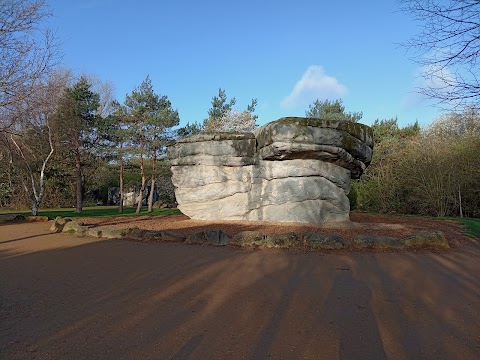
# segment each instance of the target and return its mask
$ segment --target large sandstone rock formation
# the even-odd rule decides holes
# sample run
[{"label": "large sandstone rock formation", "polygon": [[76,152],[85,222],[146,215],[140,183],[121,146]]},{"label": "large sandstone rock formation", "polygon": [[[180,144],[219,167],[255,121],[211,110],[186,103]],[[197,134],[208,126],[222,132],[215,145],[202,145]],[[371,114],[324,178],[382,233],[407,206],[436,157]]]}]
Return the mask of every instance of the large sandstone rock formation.
[{"label": "large sandstone rock formation", "polygon": [[239,220],[301,222],[313,223],[349,220],[349,202],[347,196],[350,190],[350,178],[359,178],[372,159],[373,138],[371,129],[367,126],[346,121],[288,117],[261,126],[255,133],[207,133],[180,140],[168,148],[168,155],[171,161],[175,191],[178,207],[184,214],[194,219],[217,220]]}]

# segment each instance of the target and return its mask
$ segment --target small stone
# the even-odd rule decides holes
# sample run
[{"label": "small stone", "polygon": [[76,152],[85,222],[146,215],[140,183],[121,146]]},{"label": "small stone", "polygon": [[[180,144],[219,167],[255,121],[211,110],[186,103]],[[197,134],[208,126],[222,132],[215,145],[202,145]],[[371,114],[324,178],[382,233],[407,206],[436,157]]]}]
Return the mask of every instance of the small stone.
[{"label": "small stone", "polygon": [[186,236],[180,233],[170,231],[168,232],[161,232],[161,239],[162,241],[171,242],[182,242],[186,240]]},{"label": "small stone", "polygon": [[429,247],[448,248],[450,247],[448,242],[443,232],[441,231],[421,231],[408,236],[403,238],[402,241],[406,247],[413,248]]},{"label": "small stone", "polygon": [[187,237],[186,242],[194,244],[204,244],[206,243],[219,246],[224,246],[230,242],[230,238],[225,233],[220,230],[206,230],[201,232],[195,233]]},{"label": "small stone", "polygon": [[71,222],[73,220],[69,218],[64,218],[59,216],[55,218],[54,223],[51,225],[50,230],[50,231],[55,232],[62,232],[64,226],[67,222]]},{"label": "small stone", "polygon": [[102,237],[110,239],[115,239],[124,238],[128,236],[130,229],[123,229],[108,227],[102,227]]},{"label": "small stone", "polygon": [[296,233],[290,232],[292,233],[280,234],[273,234],[265,236],[265,239],[264,246],[268,248],[287,248],[292,247],[299,244],[298,237]]},{"label": "small stone", "polygon": [[337,235],[330,234],[310,233],[306,233],[303,238],[304,241],[307,246],[313,249],[326,250],[341,249],[346,247],[346,241],[341,237]]},{"label": "small stone", "polygon": [[261,245],[264,243],[265,239],[264,235],[260,232],[258,231],[243,231],[234,235],[230,242],[231,245],[244,246],[256,246]]},{"label": "small stone", "polygon": [[100,238],[102,237],[102,229],[97,227],[93,227],[95,228],[89,228],[87,232],[87,235],[90,236]]},{"label": "small stone", "polygon": [[50,220],[51,219],[47,216],[28,216],[24,219],[28,222],[46,222]]},{"label": "small stone", "polygon": [[139,241],[143,241],[144,239],[144,237],[147,232],[147,230],[144,230],[137,227],[133,228],[130,228],[127,235],[129,239],[130,238]]},{"label": "small stone", "polygon": [[74,233],[78,235],[85,235],[88,231],[88,227],[84,226],[83,227],[83,223],[74,221],[71,221],[66,223],[63,227],[62,232],[73,233]]},{"label": "small stone", "polygon": [[373,249],[395,249],[403,247],[403,243],[400,239],[392,237],[381,236],[365,235],[359,235],[353,242],[354,247],[362,249],[364,248]]}]

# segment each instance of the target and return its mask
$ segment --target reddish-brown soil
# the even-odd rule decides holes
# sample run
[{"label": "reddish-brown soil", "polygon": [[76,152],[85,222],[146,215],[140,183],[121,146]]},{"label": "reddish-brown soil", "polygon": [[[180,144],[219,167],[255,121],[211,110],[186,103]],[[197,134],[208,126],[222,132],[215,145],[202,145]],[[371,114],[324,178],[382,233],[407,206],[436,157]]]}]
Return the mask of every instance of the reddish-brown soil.
[{"label": "reddish-brown soil", "polygon": [[[329,232],[371,231],[376,222],[400,225],[406,228],[389,231],[408,231],[435,228],[461,240],[460,246],[439,253],[402,251],[385,253],[373,252],[295,253],[277,250],[242,250],[234,248],[165,243],[144,243],[122,240],[108,240],[49,232],[50,223],[20,223],[0,226],[0,359],[371,359],[480,359],[480,245],[477,240],[463,241],[457,224],[423,220],[390,217],[384,219],[366,214],[353,214],[352,219],[361,223],[354,229],[328,229]],[[305,227],[250,224],[213,224],[190,222],[181,216],[158,220],[161,228],[198,230],[209,226],[220,227],[230,233],[255,227],[264,231],[288,231]],[[133,220],[140,227],[155,226],[155,219]],[[131,219],[101,220],[108,223],[133,224]],[[379,224],[379,231],[388,231]]]},{"label": "reddish-brown soil", "polygon": [[450,244],[454,246],[469,241],[469,238],[463,235],[464,231],[463,226],[456,222],[416,217],[373,214],[358,212],[352,212],[350,216],[352,222],[340,223],[332,223],[320,225],[313,225],[298,223],[280,223],[233,221],[204,221],[192,220],[186,216],[182,215],[159,217],[151,217],[147,216],[139,217],[87,218],[82,219],[87,225],[112,226],[123,228],[134,227],[149,230],[173,230],[188,234],[208,229],[219,229],[232,236],[241,231],[254,230],[259,231],[265,234],[294,232],[300,234],[307,232],[319,232],[339,235],[348,240],[353,240],[358,234],[396,237],[400,238],[422,230],[439,230],[443,231]]}]

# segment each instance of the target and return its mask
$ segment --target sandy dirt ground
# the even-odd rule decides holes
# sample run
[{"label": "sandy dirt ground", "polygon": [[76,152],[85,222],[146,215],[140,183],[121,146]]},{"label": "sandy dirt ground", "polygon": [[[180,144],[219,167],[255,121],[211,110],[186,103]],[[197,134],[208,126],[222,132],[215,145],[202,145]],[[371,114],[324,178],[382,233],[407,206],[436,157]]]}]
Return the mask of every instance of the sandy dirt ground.
[{"label": "sandy dirt ground", "polygon": [[[275,250],[243,250],[234,248],[164,243],[141,243],[125,240],[108,240],[49,233],[50,223],[20,223],[0,226],[0,359],[463,359],[480,359],[480,244],[475,240],[463,241],[451,250],[433,253],[428,251],[303,253]],[[173,216],[168,226],[175,228],[182,219]],[[404,231],[418,225],[402,225]]]}]

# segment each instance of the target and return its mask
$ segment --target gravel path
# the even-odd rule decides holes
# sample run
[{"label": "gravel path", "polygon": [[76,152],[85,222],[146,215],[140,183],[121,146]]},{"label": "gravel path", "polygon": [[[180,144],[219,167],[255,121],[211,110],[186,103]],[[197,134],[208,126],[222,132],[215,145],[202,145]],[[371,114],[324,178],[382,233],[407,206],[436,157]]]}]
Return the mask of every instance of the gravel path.
[{"label": "gravel path", "polygon": [[[475,241],[466,241],[452,250],[439,253],[422,252],[364,253],[290,253],[286,251],[254,251],[180,244],[144,243],[122,240],[107,240],[48,233],[49,222],[0,225],[0,359],[319,359],[480,359],[480,260],[480,244]],[[177,226],[181,220],[168,226]]]}]

